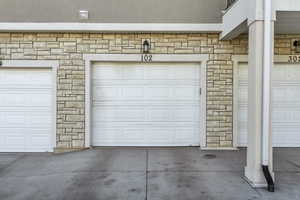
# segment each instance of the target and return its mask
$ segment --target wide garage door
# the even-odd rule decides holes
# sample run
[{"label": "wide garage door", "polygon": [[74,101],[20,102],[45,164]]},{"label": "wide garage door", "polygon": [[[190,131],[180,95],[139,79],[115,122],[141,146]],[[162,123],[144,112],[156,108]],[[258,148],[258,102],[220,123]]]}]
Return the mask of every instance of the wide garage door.
[{"label": "wide garage door", "polygon": [[[293,64],[284,64],[275,64],[273,68],[272,77],[272,120],[273,142],[273,146],[278,147],[300,147],[300,66]],[[238,69],[238,101],[237,120],[238,142],[239,146],[247,146],[247,119],[248,85],[248,68],[247,64],[241,64]]]},{"label": "wide garage door", "polygon": [[199,146],[200,142],[200,96],[199,92],[200,84],[200,64],[180,63],[182,64],[166,63],[153,63],[149,64],[131,63],[95,63],[93,67],[92,76],[93,93],[92,104],[92,144],[95,146]]},{"label": "wide garage door", "polygon": [[41,69],[20,69],[16,68],[12,69],[0,69],[0,152],[39,152],[52,151],[52,140],[53,132],[52,121],[53,123],[52,114],[53,110],[52,105],[52,74],[51,70]]}]

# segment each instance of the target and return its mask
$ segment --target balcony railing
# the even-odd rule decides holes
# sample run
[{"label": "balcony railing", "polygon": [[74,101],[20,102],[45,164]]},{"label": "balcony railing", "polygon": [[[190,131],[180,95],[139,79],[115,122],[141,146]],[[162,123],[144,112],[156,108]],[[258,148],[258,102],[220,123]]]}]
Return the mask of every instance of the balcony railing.
[{"label": "balcony railing", "polygon": [[237,0],[227,0],[227,9],[231,7]]}]

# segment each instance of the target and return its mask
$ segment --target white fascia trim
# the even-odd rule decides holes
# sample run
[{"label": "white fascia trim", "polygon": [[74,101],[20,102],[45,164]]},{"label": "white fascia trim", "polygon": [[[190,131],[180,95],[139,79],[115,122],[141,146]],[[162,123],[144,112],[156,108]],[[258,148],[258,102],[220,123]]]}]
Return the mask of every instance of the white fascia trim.
[{"label": "white fascia trim", "polygon": [[54,23],[48,22],[50,23],[0,23],[0,32],[18,32],[22,31],[27,32],[85,32],[222,32],[222,23],[204,23],[198,24],[176,23]]},{"label": "white fascia trim", "polygon": [[57,80],[56,82],[57,77],[57,73],[59,66],[59,61],[51,60],[2,60],[2,66],[1,64],[0,69],[3,68],[27,68],[31,69],[36,68],[48,68],[52,69],[52,81],[53,85],[52,100],[52,133],[53,133],[52,137],[51,146],[49,150],[49,152],[53,152],[56,147],[57,121]]},{"label": "white fascia trim", "polygon": [[[92,90],[91,69],[93,65],[93,62],[141,62],[141,54],[85,54],[83,57],[85,61],[85,147],[87,148],[91,147],[91,129],[92,97]],[[196,63],[200,63],[201,67],[201,88],[203,88],[201,96],[201,104],[202,108],[200,112],[201,118],[201,129],[199,134],[200,140],[200,146],[205,149],[206,145],[206,65],[210,55],[204,54],[152,54],[153,63],[158,62],[178,62],[187,63],[191,62]]]}]

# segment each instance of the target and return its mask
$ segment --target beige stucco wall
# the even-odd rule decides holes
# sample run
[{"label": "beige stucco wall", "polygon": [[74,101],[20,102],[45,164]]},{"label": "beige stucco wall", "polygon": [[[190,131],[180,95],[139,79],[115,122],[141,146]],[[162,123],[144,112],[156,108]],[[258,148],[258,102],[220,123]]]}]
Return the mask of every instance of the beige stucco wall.
[{"label": "beige stucco wall", "polygon": [[[219,34],[99,34],[91,34],[85,33],[79,34],[51,33],[0,33],[0,60],[16,59],[45,60],[59,60],[59,65],[57,80],[57,149],[79,149],[84,147],[84,128],[85,124],[84,117],[84,65],[83,54],[95,54],[116,53],[129,54],[141,52],[141,43],[142,39],[151,39],[152,47],[151,53],[156,54],[209,54],[209,60],[207,64],[207,143],[207,147],[232,147],[232,135],[233,129],[232,125],[233,115],[233,64],[231,60],[233,54],[247,54],[248,41],[247,36],[243,36],[231,41],[219,41]],[[294,50],[292,47],[292,42],[297,36],[285,36],[277,36],[275,47],[275,54],[294,54]]]}]

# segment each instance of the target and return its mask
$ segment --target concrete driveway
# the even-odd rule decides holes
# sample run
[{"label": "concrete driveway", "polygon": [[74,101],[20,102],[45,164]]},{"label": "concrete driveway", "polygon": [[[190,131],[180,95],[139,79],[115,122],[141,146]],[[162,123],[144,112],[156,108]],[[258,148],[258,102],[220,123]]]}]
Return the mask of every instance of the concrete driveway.
[{"label": "concrete driveway", "polygon": [[243,178],[243,168],[245,164],[245,150],[235,151],[201,151],[197,148],[102,148],[78,152],[55,155],[49,154],[0,154],[0,200],[7,200],[91,200],[199,200],[252,200],[257,199],[280,200],[300,200],[300,149],[295,148],[291,149],[284,148],[275,149],[276,193],[269,193],[262,189],[252,189]]}]

